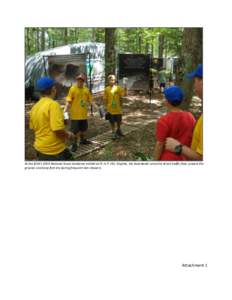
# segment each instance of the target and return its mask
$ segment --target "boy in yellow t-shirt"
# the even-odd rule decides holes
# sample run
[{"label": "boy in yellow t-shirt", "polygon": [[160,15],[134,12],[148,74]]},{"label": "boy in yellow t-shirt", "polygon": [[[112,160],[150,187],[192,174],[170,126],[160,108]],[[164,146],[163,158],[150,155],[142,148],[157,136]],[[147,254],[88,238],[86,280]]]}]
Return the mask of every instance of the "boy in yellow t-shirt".
[{"label": "boy in yellow t-shirt", "polygon": [[33,106],[30,112],[30,129],[33,129],[35,133],[35,138],[34,147],[37,153],[38,160],[52,161],[59,160],[67,160],[72,159],[72,155],[68,148],[66,148],[65,142],[65,138],[71,139],[75,137],[72,133],[65,130],[64,119],[63,113],[59,103],[54,100],[56,93],[55,82],[51,78],[45,77],[41,77],[37,82],[37,89],[41,92],[41,97],[39,101]]},{"label": "boy in yellow t-shirt", "polygon": [[86,139],[85,135],[88,128],[88,106],[92,104],[92,96],[88,88],[84,86],[85,79],[84,75],[78,75],[77,78],[77,84],[71,87],[68,94],[66,98],[65,112],[69,111],[70,115],[71,123],[71,131],[76,137],[72,145],[71,150],[72,152],[76,152],[77,148],[77,140],[80,140],[80,144],[90,144],[91,142]]},{"label": "boy in yellow t-shirt", "polygon": [[200,155],[203,156],[203,115],[201,114],[194,129],[192,142],[191,147],[192,150],[196,152]]},{"label": "boy in yellow t-shirt", "polygon": [[[123,134],[120,128],[122,119],[122,104],[121,97],[125,96],[127,91],[125,87],[124,91],[120,86],[116,85],[116,79],[115,75],[109,75],[108,78],[108,84],[109,84],[106,88],[105,87],[103,100],[104,100],[105,109],[107,112],[109,121],[111,125],[112,131],[112,139],[114,140],[118,138],[123,135]],[[115,132],[115,125],[117,125],[117,129]]]}]

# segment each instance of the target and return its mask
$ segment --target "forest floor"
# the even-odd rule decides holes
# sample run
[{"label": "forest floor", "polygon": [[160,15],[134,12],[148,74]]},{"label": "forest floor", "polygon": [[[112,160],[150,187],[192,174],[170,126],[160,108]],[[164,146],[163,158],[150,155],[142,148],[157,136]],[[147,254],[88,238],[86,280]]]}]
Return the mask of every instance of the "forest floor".
[{"label": "forest floor", "polygon": [[[97,108],[101,101],[101,95],[94,96],[94,101],[96,104],[94,108],[94,116],[88,118],[89,126],[87,134],[87,138],[93,141],[98,140],[98,137],[109,133],[109,137],[107,143],[105,143],[103,147],[99,147],[94,151],[90,149],[85,154],[85,150],[78,154],[81,149],[81,146],[77,151],[75,159],[85,161],[103,161],[107,160],[114,161],[127,161],[141,159],[141,154],[147,158],[152,160],[155,142],[155,130],[157,119],[166,112],[166,110],[163,105],[163,96],[159,93],[155,93],[152,97],[151,103],[148,95],[142,94],[130,94],[124,99],[123,106],[123,123],[122,128],[126,129],[128,133],[123,137],[114,141],[110,140],[110,125],[108,121],[101,119]],[[25,160],[36,160],[36,155],[33,147],[34,135],[33,131],[29,129],[25,129]],[[191,105],[192,113],[197,114],[201,110],[201,106],[198,100],[196,98]],[[26,105],[26,115],[31,108],[31,104]],[[64,103],[61,100],[61,105]]]}]

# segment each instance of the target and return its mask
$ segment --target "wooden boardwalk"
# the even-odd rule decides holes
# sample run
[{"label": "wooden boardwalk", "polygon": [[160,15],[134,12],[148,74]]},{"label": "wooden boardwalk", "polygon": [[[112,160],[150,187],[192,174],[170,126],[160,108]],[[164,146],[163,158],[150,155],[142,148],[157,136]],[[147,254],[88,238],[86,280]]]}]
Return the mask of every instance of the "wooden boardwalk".
[{"label": "wooden boardwalk", "polygon": [[[96,136],[90,139],[89,139],[92,143],[88,145],[80,145],[77,150],[73,155],[75,159],[78,158],[82,157],[92,152],[100,149],[104,147],[108,144],[112,142],[112,133],[111,131],[107,131],[107,132]],[[138,128],[138,127],[131,126],[129,125],[124,125],[124,123],[121,127],[122,131],[125,136],[132,132],[139,129]]]},{"label": "wooden boardwalk", "polygon": [[[88,145],[80,145],[77,150],[73,155],[75,160],[76,159],[82,157],[93,152],[94,151],[98,150],[113,142],[112,137],[112,133],[110,130],[105,133],[96,136],[90,139],[89,139],[92,143]],[[140,122],[125,123],[121,125],[121,127],[122,131],[125,136],[135,131],[140,130],[146,126],[151,123],[155,123],[157,119],[156,117],[155,119],[143,121],[142,124],[140,120]],[[161,113],[158,115],[162,115],[162,111]]]}]

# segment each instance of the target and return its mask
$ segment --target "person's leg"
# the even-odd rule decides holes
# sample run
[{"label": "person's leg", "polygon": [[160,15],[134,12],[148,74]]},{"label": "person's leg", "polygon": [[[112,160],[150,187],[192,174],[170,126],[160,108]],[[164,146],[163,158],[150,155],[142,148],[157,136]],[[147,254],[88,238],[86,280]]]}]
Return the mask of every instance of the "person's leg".
[{"label": "person's leg", "polygon": [[115,128],[115,123],[113,119],[112,118],[110,125],[111,123],[112,135],[112,139],[115,140],[117,138]]},{"label": "person's leg", "polygon": [[68,148],[65,149],[65,150],[58,155],[56,156],[60,159],[59,160],[67,161],[65,160],[72,160],[74,159],[72,154]]},{"label": "person's leg", "polygon": [[71,120],[71,129],[70,129],[73,134],[75,134],[75,138],[74,138],[71,146],[71,150],[72,152],[76,152],[78,147],[77,144],[78,139],[79,135],[79,128],[78,121],[76,120]]},{"label": "person's leg", "polygon": [[80,143],[81,136],[81,132],[79,128],[77,134],[76,132],[76,137],[77,145],[81,144]]},{"label": "person's leg", "polygon": [[90,144],[91,142],[85,138],[86,134],[86,131],[80,131],[80,144]]},{"label": "person's leg", "polygon": [[117,121],[117,127],[116,134],[119,136],[123,136],[123,134],[120,127],[121,125],[121,121]]},{"label": "person's leg", "polygon": [[63,152],[53,155],[49,155],[41,153],[37,151],[37,154],[38,160],[43,161],[57,161],[72,160],[73,158],[72,154],[68,148],[65,148]]},{"label": "person's leg", "polygon": [[116,124],[115,115],[110,114],[109,117],[109,121],[111,126],[112,134],[112,138],[114,141],[117,137],[115,128],[116,126],[115,122]]},{"label": "person's leg", "polygon": [[161,86],[161,92],[162,94],[165,88],[165,83],[162,83]]},{"label": "person's leg", "polygon": [[161,82],[160,87],[160,91],[162,94],[163,90],[163,84]]},{"label": "person's leg", "polygon": [[121,128],[122,116],[121,115],[117,115],[117,129],[116,134],[119,136],[124,136],[124,134],[122,132],[120,126]]},{"label": "person's leg", "polygon": [[80,131],[80,144],[85,138],[85,131]]},{"label": "person's leg", "polygon": [[109,114],[109,122],[111,126],[112,134],[115,133],[115,127],[114,116],[111,114]]},{"label": "person's leg", "polygon": [[91,144],[91,141],[87,140],[85,136],[86,136],[86,133],[88,129],[88,120],[81,120],[80,123],[80,144],[85,144],[83,145]]},{"label": "person's leg", "polygon": [[111,125],[112,134],[115,133],[115,122],[112,122],[110,123]]},{"label": "person's leg", "polygon": [[117,130],[120,130],[121,122],[121,120],[119,118],[117,121]]},{"label": "person's leg", "polygon": [[37,157],[38,160],[41,161],[55,161],[57,160],[56,156],[44,154],[38,151],[36,151]]}]

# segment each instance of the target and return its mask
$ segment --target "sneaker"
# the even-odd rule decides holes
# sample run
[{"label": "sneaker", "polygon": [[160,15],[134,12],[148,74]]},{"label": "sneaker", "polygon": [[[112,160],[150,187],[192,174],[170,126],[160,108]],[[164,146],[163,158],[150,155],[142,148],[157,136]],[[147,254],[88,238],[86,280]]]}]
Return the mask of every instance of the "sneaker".
[{"label": "sneaker", "polygon": [[78,143],[73,143],[70,150],[72,151],[70,152],[76,152],[78,147],[77,144]]},{"label": "sneaker", "polygon": [[112,133],[112,140],[116,140],[118,137],[119,136],[115,133]]},{"label": "sneaker", "polygon": [[121,130],[122,129],[117,129],[116,134],[120,137],[124,136],[124,135]]},{"label": "sneaker", "polygon": [[92,142],[86,139],[82,139],[80,142],[80,144],[86,145],[91,144],[92,144]]}]

